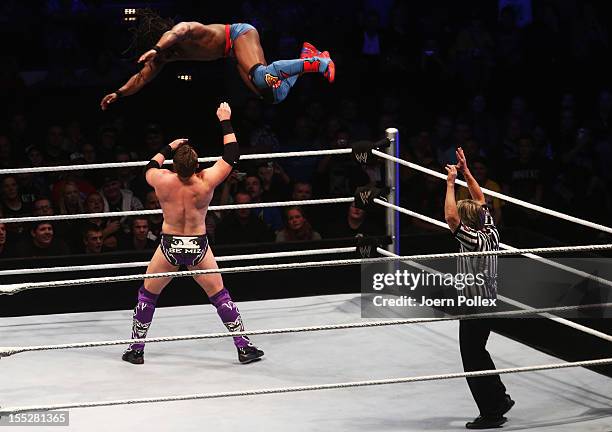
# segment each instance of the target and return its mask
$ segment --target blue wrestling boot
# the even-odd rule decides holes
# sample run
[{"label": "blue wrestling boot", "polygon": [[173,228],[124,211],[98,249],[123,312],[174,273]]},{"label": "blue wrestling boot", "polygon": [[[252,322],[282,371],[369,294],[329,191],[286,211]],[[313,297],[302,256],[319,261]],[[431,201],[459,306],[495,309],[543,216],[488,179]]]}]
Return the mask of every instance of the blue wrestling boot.
[{"label": "blue wrestling boot", "polygon": [[139,365],[144,363],[144,351],[142,350],[133,350],[127,349],[122,356],[122,360],[130,363]]},{"label": "blue wrestling boot", "polygon": [[239,361],[242,364],[247,364],[255,361],[259,361],[264,354],[264,352],[253,345],[249,345],[245,347],[237,348]]}]

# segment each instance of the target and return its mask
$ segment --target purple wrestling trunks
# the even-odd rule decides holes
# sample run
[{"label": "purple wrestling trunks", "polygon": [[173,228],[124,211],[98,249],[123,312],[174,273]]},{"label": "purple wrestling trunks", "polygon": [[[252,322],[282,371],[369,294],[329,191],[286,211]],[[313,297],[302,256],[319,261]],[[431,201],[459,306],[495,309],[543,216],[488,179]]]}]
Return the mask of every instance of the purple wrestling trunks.
[{"label": "purple wrestling trunks", "polygon": [[200,263],[205,256],[208,249],[208,240],[206,234],[194,236],[174,235],[161,233],[161,239],[160,246],[165,257],[170,264],[177,266],[183,265],[188,266],[194,266]]}]

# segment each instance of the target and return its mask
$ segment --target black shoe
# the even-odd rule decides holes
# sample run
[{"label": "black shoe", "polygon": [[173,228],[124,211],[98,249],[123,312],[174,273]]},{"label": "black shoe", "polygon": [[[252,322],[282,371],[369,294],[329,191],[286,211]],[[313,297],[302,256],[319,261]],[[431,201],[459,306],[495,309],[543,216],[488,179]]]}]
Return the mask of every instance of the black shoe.
[{"label": "black shoe", "polygon": [[501,416],[502,416],[508,412],[515,405],[515,401],[511,399],[510,395],[506,395],[503,403],[498,413],[500,417]]},{"label": "black shoe", "polygon": [[249,345],[243,348],[237,348],[239,361],[240,363],[245,364],[260,360],[260,358],[264,355],[263,351],[252,345]]},{"label": "black shoe", "polygon": [[465,427],[469,429],[481,429],[498,428],[506,422],[507,422],[507,418],[502,416],[496,416],[490,417],[478,416],[474,421],[466,423]]},{"label": "black shoe", "polygon": [[139,365],[144,363],[144,351],[142,350],[133,350],[127,349],[122,356],[122,360],[129,362],[133,364],[137,364]]}]

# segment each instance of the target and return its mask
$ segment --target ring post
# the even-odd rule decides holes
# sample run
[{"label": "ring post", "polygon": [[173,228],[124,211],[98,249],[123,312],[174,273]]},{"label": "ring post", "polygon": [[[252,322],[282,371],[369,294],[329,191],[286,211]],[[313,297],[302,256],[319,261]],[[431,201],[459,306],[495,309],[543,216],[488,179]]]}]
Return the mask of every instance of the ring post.
[{"label": "ring post", "polygon": [[[399,213],[387,208],[387,235],[391,237],[392,241],[387,247],[387,250],[397,255],[400,255],[400,236]],[[400,205],[399,192],[399,168],[398,163],[386,160],[386,185],[390,188],[389,199],[389,203],[396,205]],[[399,157],[399,150],[400,140],[398,128],[387,128],[385,132],[391,144],[385,150],[389,156]]]}]

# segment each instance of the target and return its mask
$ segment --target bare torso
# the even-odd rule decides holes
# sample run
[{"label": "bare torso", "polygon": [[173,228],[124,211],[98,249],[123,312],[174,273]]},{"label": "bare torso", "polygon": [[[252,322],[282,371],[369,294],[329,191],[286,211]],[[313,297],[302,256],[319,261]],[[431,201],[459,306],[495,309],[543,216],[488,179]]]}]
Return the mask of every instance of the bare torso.
[{"label": "bare torso", "polygon": [[215,188],[208,184],[203,177],[203,173],[195,174],[185,182],[181,181],[177,174],[170,171],[162,170],[162,174],[156,179],[154,187],[162,209],[164,220],[162,228],[162,232],[166,234],[191,235],[200,235],[206,233],[205,217]]},{"label": "bare torso", "polygon": [[187,60],[206,61],[215,60],[223,57],[225,50],[225,25],[221,24],[214,24],[206,25],[196,22],[189,22],[191,33],[190,38],[177,43],[164,54],[164,60],[169,61]]},{"label": "bare torso", "polygon": [[[178,61],[207,61],[219,59],[225,56],[226,44],[226,26],[222,24],[211,24],[207,25],[197,22],[188,22],[191,37],[178,43],[164,53],[163,61],[167,62]],[[255,29],[244,33],[234,41],[233,51],[236,58],[239,73],[246,86],[259,95],[260,93],[251,82],[248,74],[252,66],[259,64],[267,64],[259,38],[259,34]]]}]

